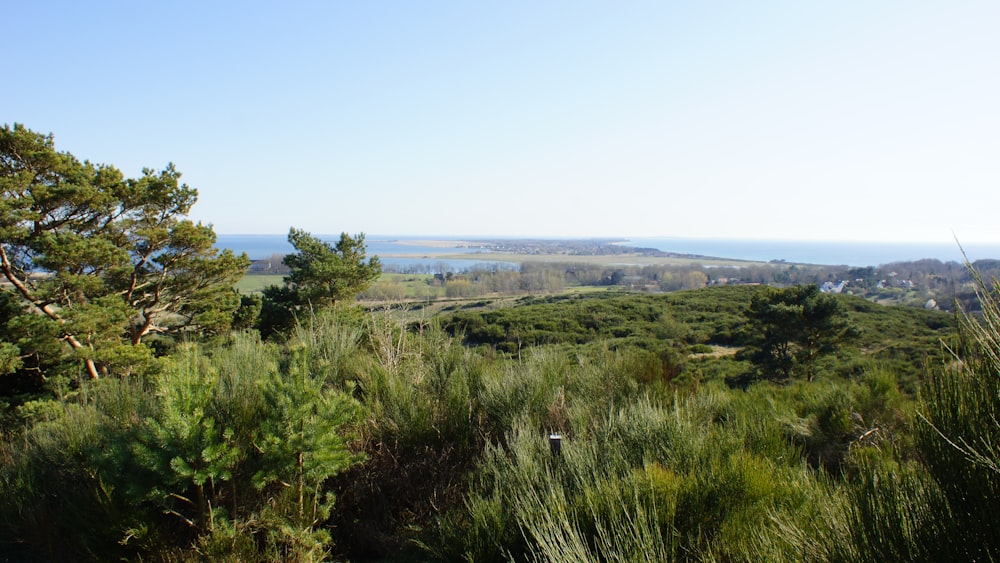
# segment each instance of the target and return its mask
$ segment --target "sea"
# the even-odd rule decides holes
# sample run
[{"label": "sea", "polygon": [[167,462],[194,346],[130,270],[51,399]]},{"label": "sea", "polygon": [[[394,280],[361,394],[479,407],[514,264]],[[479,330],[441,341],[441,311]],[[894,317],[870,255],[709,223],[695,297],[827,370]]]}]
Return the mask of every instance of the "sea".
[{"label": "sea", "polygon": [[[780,261],[791,263],[861,267],[927,259],[958,262],[1000,258],[1000,244],[917,243],[776,241],[743,239],[655,238],[622,238],[620,244],[688,255],[763,262]],[[487,239],[480,237],[397,236],[366,235],[367,255],[378,255],[387,269],[461,272],[480,267],[509,268],[510,264],[491,260],[483,250],[464,243]],[[285,235],[263,234],[219,234],[216,247],[232,249],[236,253],[246,252],[251,259],[264,259],[276,254],[294,252]],[[425,240],[454,241],[454,246],[426,246],[418,243]],[[434,256],[444,253],[454,255],[468,254],[468,258],[444,260]],[[339,240],[339,235],[317,235],[320,239],[332,242]],[[503,237],[509,240],[518,237]]]},{"label": "sea", "polygon": [[633,238],[626,244],[677,253],[755,261],[783,261],[791,263],[826,265],[844,265],[854,267],[877,266],[890,263],[934,259],[944,262],[952,261],[962,263],[967,259],[972,262],[983,259],[1000,259],[1000,244],[924,243],[890,242],[831,242],[737,239],[659,238]]},{"label": "sea", "polygon": [[[366,235],[365,240],[367,256],[378,256],[386,271],[422,272],[427,273],[462,272],[477,268],[500,269],[518,268],[516,264],[491,260],[482,249],[463,245],[464,239],[435,236],[388,236]],[[233,250],[237,254],[245,252],[253,260],[265,259],[277,254],[281,255],[294,252],[294,248],[287,240],[287,235],[261,234],[218,234],[216,248]],[[453,240],[455,245],[426,246],[418,243],[428,240],[439,241]],[[335,244],[340,239],[339,235],[313,235],[322,240]],[[440,254],[458,255],[467,254],[469,258],[457,259],[441,259]]]}]

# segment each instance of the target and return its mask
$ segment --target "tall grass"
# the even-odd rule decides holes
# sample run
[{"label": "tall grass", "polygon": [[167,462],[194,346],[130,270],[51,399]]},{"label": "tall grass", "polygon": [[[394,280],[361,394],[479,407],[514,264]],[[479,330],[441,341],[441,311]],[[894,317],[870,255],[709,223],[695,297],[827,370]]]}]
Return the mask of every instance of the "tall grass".
[{"label": "tall grass", "polygon": [[[806,467],[745,450],[739,424],[729,428],[712,423],[728,393],[719,387],[663,404],[639,397],[621,406],[609,406],[603,417],[591,420],[564,442],[561,455],[553,456],[538,429],[538,419],[524,411],[503,443],[488,446],[463,513],[454,514],[445,527],[437,556],[480,561],[521,560],[544,561],[595,561],[747,559],[764,551],[755,531],[773,526],[769,513],[801,509],[811,497],[800,489],[818,487]],[[788,443],[782,455],[792,456],[796,448]]]},{"label": "tall grass", "polygon": [[[824,523],[813,535],[828,538],[826,550],[816,551],[818,559],[836,561],[985,561],[1000,558],[1000,465],[1000,424],[997,417],[1000,406],[1000,288],[996,281],[989,284],[974,272],[982,314],[960,313],[960,345],[953,350],[952,361],[931,370],[923,382],[910,441],[888,407],[898,398],[885,373],[877,373],[866,384],[862,403],[883,416],[866,415],[862,428],[869,427],[853,444],[843,486],[835,495],[843,501],[828,503],[837,509],[819,520]],[[781,538],[789,544],[801,546],[805,552],[812,544],[806,523],[783,521],[780,527]]]},{"label": "tall grass", "polygon": [[989,283],[973,271],[981,310],[980,316],[962,312],[960,327],[963,343],[962,348],[956,351],[956,361],[931,376],[922,389],[921,423],[917,425],[917,442],[926,460],[927,469],[946,500],[950,510],[948,534],[956,539],[960,554],[979,559],[1000,557],[1000,446],[1000,340],[1000,284],[995,280]]},{"label": "tall grass", "polygon": [[478,458],[483,442],[482,390],[484,374],[493,368],[483,355],[467,348],[431,323],[409,327],[405,318],[385,309],[368,316],[357,362],[356,393],[363,407],[363,419],[357,426],[357,447],[367,454],[366,462],[337,479],[338,508],[333,519],[335,541],[359,556],[377,558],[405,550],[442,508],[458,503],[464,487],[464,478]]}]

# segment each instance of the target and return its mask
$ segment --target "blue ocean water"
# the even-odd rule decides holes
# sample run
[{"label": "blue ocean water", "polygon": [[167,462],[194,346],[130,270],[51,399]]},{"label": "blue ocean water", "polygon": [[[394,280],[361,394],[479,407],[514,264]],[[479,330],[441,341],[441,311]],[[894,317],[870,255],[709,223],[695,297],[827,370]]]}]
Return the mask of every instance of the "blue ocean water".
[{"label": "blue ocean water", "polygon": [[[755,240],[669,238],[631,238],[624,244],[684,254],[755,261],[783,260],[790,263],[841,265],[859,267],[925,259],[960,262],[964,260],[962,253],[963,248],[969,260],[1000,259],[1000,244],[965,244],[961,249],[958,244],[910,243],[775,241]],[[455,247],[421,246],[412,242],[429,239],[443,240],[439,237],[367,235],[366,242],[369,255],[379,255],[385,265],[411,266],[415,264],[439,268],[446,265],[453,270],[465,270],[477,264],[498,265],[482,254],[480,249],[460,245],[461,240],[475,240],[475,237],[455,238]],[[217,246],[247,253],[251,259],[260,259],[293,251],[285,235],[218,235]],[[469,259],[441,261],[433,256],[441,253],[454,254],[469,254]],[[339,239],[339,235],[318,235],[323,239],[333,242]],[[405,258],[383,258],[389,254],[409,256]]]},{"label": "blue ocean water", "polygon": [[[510,264],[493,261],[479,249],[462,245],[456,238],[454,246],[426,246],[418,244],[420,240],[445,240],[440,237],[395,237],[366,235],[365,242],[368,256],[378,256],[383,265],[389,268],[407,269],[411,270],[423,268],[429,272],[450,271],[464,271],[480,266],[504,269],[514,267]],[[237,254],[245,252],[253,260],[263,259],[278,254],[282,255],[293,252],[294,248],[288,243],[286,235],[227,235],[219,234],[217,238],[216,248],[231,249]],[[469,254],[469,259],[453,259],[445,260],[434,256],[441,254]],[[340,235],[316,235],[319,239],[334,243],[339,240]],[[404,255],[407,257],[389,257],[385,255]]]},{"label": "blue ocean water", "polygon": [[856,267],[875,266],[896,262],[936,259],[945,262],[950,261],[963,262],[963,248],[970,261],[985,259],[1000,259],[1000,244],[963,244],[961,248],[959,244],[854,242],[824,242],[669,238],[632,238],[627,244],[638,247],[654,248],[668,252],[755,261],[783,260],[790,263],[833,265],[844,265]]}]

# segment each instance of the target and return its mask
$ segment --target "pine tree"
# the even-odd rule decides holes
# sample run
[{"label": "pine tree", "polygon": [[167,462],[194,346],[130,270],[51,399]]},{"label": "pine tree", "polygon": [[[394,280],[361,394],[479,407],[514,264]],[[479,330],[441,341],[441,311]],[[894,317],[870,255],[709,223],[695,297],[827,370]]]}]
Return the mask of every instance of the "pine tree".
[{"label": "pine tree", "polygon": [[[148,353],[141,350],[125,350],[125,346],[139,347],[149,334],[205,334],[226,330],[240,302],[231,285],[245,273],[250,259],[214,249],[215,235],[211,226],[184,219],[197,199],[197,191],[180,182],[180,174],[171,163],[159,172],[145,168],[139,178],[127,178],[115,167],[82,162],[69,153],[56,151],[52,135],[44,136],[17,124],[0,128],[0,272],[7,283],[0,291],[16,297],[21,310],[6,319],[7,323],[27,322],[22,317],[40,313],[52,324],[52,336],[69,347],[72,356],[83,360],[88,377],[97,378],[113,369],[125,370]],[[29,359],[36,352],[23,342],[7,342],[19,347],[18,357]]]}]

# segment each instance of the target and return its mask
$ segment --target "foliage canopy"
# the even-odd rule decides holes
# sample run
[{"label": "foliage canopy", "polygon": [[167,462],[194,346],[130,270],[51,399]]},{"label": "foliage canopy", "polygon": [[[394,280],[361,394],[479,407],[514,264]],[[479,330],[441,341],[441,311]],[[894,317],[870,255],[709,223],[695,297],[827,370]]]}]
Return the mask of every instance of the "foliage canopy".
[{"label": "foliage canopy", "polygon": [[307,303],[320,308],[336,304],[337,301],[353,297],[368,287],[381,273],[381,265],[378,257],[374,256],[365,263],[366,249],[363,233],[352,237],[346,233],[342,233],[338,242],[332,245],[300,229],[291,228],[287,239],[297,251],[284,257],[283,261],[292,271],[286,278],[286,284],[296,292],[301,303]]},{"label": "foliage canopy", "polygon": [[76,356],[84,360],[90,378],[96,378],[123,356],[142,354],[140,349],[129,351],[124,346],[138,347],[149,334],[216,333],[227,330],[240,301],[231,286],[249,267],[249,258],[213,248],[216,239],[212,227],[184,219],[197,199],[197,191],[180,182],[180,174],[171,163],[159,172],[145,168],[140,178],[127,178],[115,167],[82,162],[69,153],[56,151],[52,138],[17,125],[0,128],[0,271],[8,284],[3,289],[8,307],[2,320],[6,330],[30,336],[12,343],[19,348],[16,353],[8,346],[4,355],[20,359],[21,368],[41,371],[42,345],[65,341]]},{"label": "foliage canopy", "polygon": [[265,287],[259,325],[262,334],[266,336],[291,329],[297,317],[335,306],[339,302],[355,297],[366,289],[381,275],[382,269],[379,258],[375,255],[366,261],[366,247],[363,234],[351,236],[343,232],[335,245],[324,241],[301,229],[291,228],[287,239],[296,251],[283,257],[283,262],[291,271],[284,279],[284,285]]},{"label": "foliage canopy", "polygon": [[840,343],[857,335],[857,330],[849,321],[846,312],[834,296],[822,293],[815,284],[778,289],[771,289],[754,297],[745,313],[747,345],[741,354],[755,364],[764,378],[788,380],[796,369],[801,369],[808,380],[812,380],[815,373],[815,362],[819,357],[832,353]]}]

